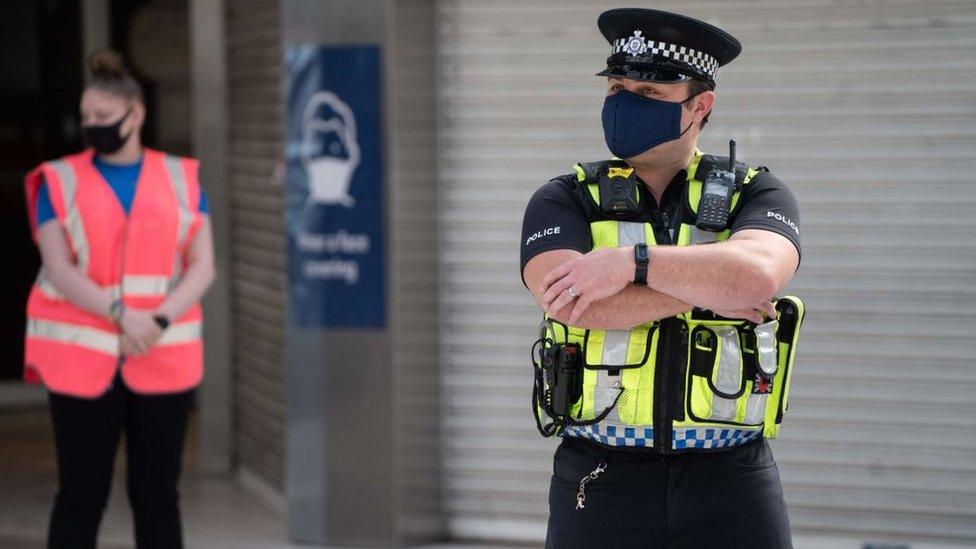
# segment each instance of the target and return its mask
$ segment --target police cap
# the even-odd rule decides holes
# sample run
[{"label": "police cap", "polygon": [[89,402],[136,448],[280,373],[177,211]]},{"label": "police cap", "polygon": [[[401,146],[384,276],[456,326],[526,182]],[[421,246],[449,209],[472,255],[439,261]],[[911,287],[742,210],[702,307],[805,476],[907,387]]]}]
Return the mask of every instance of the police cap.
[{"label": "police cap", "polygon": [[637,8],[617,8],[602,13],[598,20],[599,29],[612,47],[611,54],[607,60],[607,68],[596,74],[600,76],[612,76],[650,82],[681,82],[696,78],[708,81],[714,86],[717,69],[736,58],[741,50],[741,43],[728,33],[710,24],[682,15],[658,10]]}]

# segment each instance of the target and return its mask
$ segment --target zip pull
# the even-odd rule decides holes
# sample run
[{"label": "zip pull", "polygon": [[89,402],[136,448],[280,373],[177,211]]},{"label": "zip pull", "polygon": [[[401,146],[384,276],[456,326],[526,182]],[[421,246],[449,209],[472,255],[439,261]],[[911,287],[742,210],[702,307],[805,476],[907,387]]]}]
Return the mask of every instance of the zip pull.
[{"label": "zip pull", "polygon": [[595,480],[598,476],[606,471],[607,465],[606,461],[601,461],[595,469],[581,479],[580,484],[579,491],[577,495],[577,505],[575,510],[580,510],[585,508],[584,502],[585,500],[585,485],[592,480]]}]

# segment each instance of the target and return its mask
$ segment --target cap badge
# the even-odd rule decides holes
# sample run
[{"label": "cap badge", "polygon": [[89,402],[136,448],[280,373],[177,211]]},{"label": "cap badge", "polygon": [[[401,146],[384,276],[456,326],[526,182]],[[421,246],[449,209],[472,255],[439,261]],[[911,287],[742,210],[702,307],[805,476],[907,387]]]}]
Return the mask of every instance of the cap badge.
[{"label": "cap badge", "polygon": [[647,50],[646,38],[642,36],[642,31],[638,30],[635,30],[633,36],[626,39],[626,42],[623,46],[622,51],[633,55],[644,54]]}]

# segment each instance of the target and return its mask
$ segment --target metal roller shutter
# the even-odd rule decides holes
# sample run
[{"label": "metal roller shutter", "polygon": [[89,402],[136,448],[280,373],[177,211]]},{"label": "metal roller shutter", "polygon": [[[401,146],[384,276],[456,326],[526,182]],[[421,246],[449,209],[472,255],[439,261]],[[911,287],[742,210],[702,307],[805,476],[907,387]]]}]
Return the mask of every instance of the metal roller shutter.
[{"label": "metal roller shutter", "polygon": [[[723,153],[729,135],[737,137],[743,159],[766,165],[790,185],[802,205],[803,265],[787,291],[804,297],[809,311],[785,429],[775,446],[796,533],[976,542],[976,376],[971,353],[976,326],[974,217],[976,183],[971,160],[976,140],[976,61],[976,7],[970,1],[790,1],[657,2],[653,7],[686,13],[719,24],[743,40],[744,55],[719,74],[717,107],[702,142],[702,149]],[[442,249],[442,383],[445,504],[451,535],[466,538],[540,540],[544,535],[552,443],[537,436],[529,411],[529,346],[540,314],[517,276],[519,228],[526,200],[537,187],[575,162],[605,157],[599,118],[604,83],[591,75],[604,65],[605,45],[595,26],[596,15],[612,3],[576,0],[567,2],[446,0],[439,3],[439,123]]]},{"label": "metal roller shutter", "polygon": [[283,458],[284,414],[283,361],[285,282],[282,194],[273,173],[280,159],[282,138],[281,61],[279,2],[272,0],[230,0],[225,3],[226,14],[228,78],[228,172],[231,193],[234,347],[235,440],[238,464],[279,492],[283,491]]}]

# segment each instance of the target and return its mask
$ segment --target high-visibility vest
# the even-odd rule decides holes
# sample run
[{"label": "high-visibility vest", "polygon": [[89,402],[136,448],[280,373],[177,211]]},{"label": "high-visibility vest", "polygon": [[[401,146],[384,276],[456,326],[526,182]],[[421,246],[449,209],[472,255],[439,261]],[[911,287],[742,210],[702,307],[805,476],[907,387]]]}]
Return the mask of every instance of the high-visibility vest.
[{"label": "high-visibility vest", "polygon": [[[546,436],[560,432],[615,446],[655,447],[664,452],[733,446],[761,436],[776,438],[786,408],[797,342],[804,313],[803,302],[794,295],[777,299],[777,318],[758,324],[741,319],[729,319],[698,309],[633,327],[629,330],[602,330],[570,326],[545,316],[541,342],[579,344],[582,367],[582,387],[567,419],[558,418],[543,431]],[[601,212],[598,172],[609,161],[575,165],[571,182],[580,201],[590,201],[589,213],[593,249],[629,246],[637,244],[686,246],[726,240],[731,232],[727,229],[717,232],[701,230],[695,226],[703,181],[712,167],[728,167],[728,158],[706,155],[697,150],[688,169],[683,201],[676,210],[667,242],[657,242],[655,227],[648,222],[622,221]],[[738,162],[735,170],[738,186],[730,202],[730,217],[738,208],[741,189],[765,168],[755,169]],[[536,418],[539,422],[549,396],[537,369]]]},{"label": "high-visibility vest", "polygon": [[[109,288],[129,309],[155,310],[181,277],[186,250],[202,224],[199,203],[198,162],[146,148],[129,215],[125,213],[114,192],[93,165],[93,149],[42,164],[27,175],[25,181],[30,222],[35,241],[37,237],[36,201],[41,182],[46,182],[55,215],[67,239],[74,264],[100,287]],[[173,319],[156,344],[141,356],[120,357],[120,329],[108,317],[91,313],[71,303],[48,281],[43,265],[28,297],[24,381],[44,384],[50,391],[85,398],[96,398],[109,389],[119,366],[125,384],[139,394],[157,394],[182,391],[198,385],[203,376],[202,309],[196,302],[179,318]]]}]

